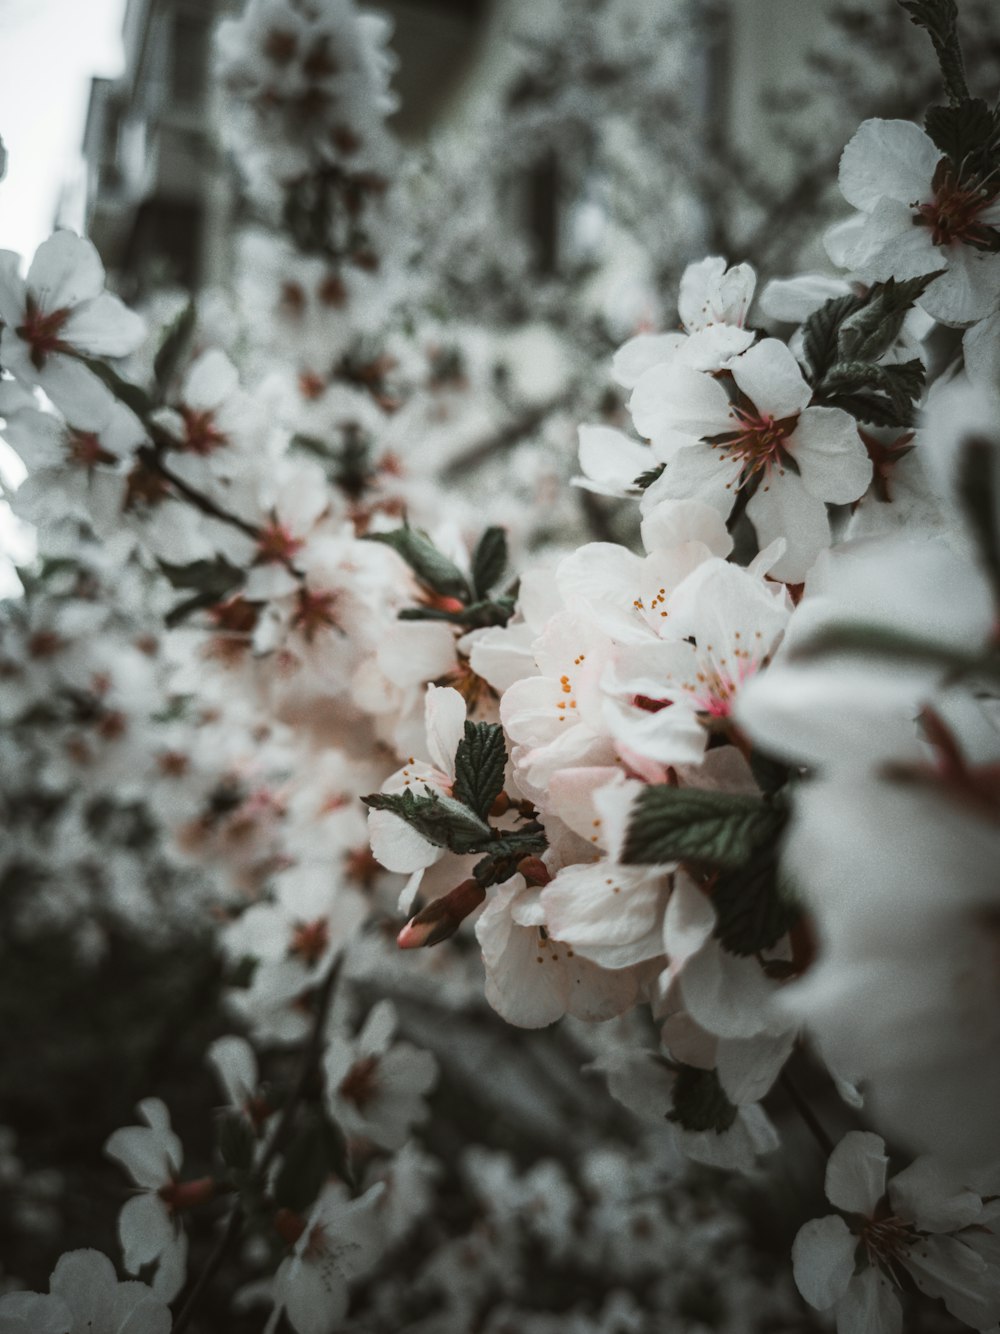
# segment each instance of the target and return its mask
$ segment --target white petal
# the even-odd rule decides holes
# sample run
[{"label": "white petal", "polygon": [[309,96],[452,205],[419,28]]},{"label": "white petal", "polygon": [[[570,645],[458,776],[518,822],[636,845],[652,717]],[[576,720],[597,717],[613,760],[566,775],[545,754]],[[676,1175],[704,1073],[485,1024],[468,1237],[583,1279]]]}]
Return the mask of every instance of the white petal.
[{"label": "white petal", "polygon": [[61,335],[67,344],[89,355],[119,357],[128,355],[142,343],[146,333],[146,326],[142,318],[130,310],[116,297],[109,293],[103,294],[78,306],[67,321]]},{"label": "white petal", "polygon": [[428,753],[439,771],[453,781],[455,776],[455,759],[458,746],[463,739],[467,714],[466,701],[458,691],[451,688],[428,685],[425,706],[425,721],[427,732]]},{"label": "white petal", "polygon": [[646,512],[641,523],[641,534],[644,547],[649,554],[659,550],[668,550],[688,542],[702,542],[714,556],[727,557],[732,550],[733,540],[718,510],[695,500],[667,500],[661,502]]},{"label": "white petal", "polygon": [[39,246],[28,272],[27,285],[43,311],[50,312],[71,308],[82,302],[96,297],[103,291],[105,274],[98,252],[92,243],[67,230],[59,230]]},{"label": "white petal", "polygon": [[672,500],[688,499],[698,501],[715,509],[724,520],[732,510],[737,494],[735,486],[741,470],[740,459],[729,459],[716,450],[700,442],[693,442],[679,449],[668,464],[660,480],[659,494]]},{"label": "white petal", "polygon": [[429,867],[441,857],[442,850],[429,843],[401,818],[387,811],[371,810],[368,815],[368,831],[372,852],[378,862],[388,870],[408,874]]},{"label": "white petal", "polygon": [[903,204],[922,202],[929,196],[933,174],[941,157],[940,151],[920,128],[910,121],[871,119],[863,122],[844,150],[840,163],[839,184],[845,199],[859,209],[871,211],[882,197],[887,197]]},{"label": "white petal", "polygon": [[164,1202],[156,1195],[145,1193],[133,1197],[125,1203],[119,1216],[118,1228],[125,1268],[129,1273],[138,1274],[143,1266],[155,1260],[171,1245],[174,1235],[174,1226]]},{"label": "white petal", "polygon": [[579,429],[579,464],[586,477],[617,492],[627,492],[632,489],[637,478],[650,469],[654,462],[648,446],[632,439],[621,432],[608,427],[583,425]]},{"label": "white petal", "polygon": [[810,1220],[799,1230],[792,1247],[793,1274],[799,1291],[809,1304],[818,1310],[826,1310],[842,1297],[854,1273],[857,1238],[850,1232],[845,1221],[836,1214],[822,1218]]},{"label": "white petal", "polygon": [[245,1039],[237,1036],[223,1036],[212,1042],[206,1052],[206,1058],[218,1076],[230,1105],[241,1109],[255,1091],[258,1083],[257,1061],[253,1049]]},{"label": "white petal", "polygon": [[741,391],[749,397],[760,413],[769,415],[778,420],[796,416],[806,407],[812,396],[812,390],[807,383],[797,362],[787,346],[779,340],[771,338],[761,341],[731,363],[730,369]]},{"label": "white petal", "polygon": [[612,373],[616,382],[626,388],[633,388],[642,374],[651,367],[670,361],[686,341],[686,335],[680,332],[671,332],[662,334],[641,334],[627,341],[614,355]]},{"label": "white petal", "polygon": [[725,390],[712,376],[683,366],[655,366],[640,377],[629,401],[629,407],[636,430],[643,436],[649,438],[665,430],[678,431],[698,438],[715,435],[727,430],[731,423],[730,402]]},{"label": "white petal", "polygon": [[892,1282],[880,1269],[870,1266],[852,1279],[836,1310],[838,1334],[902,1334],[902,1310]]},{"label": "white petal", "polygon": [[673,892],[668,903],[664,920],[663,941],[665,951],[671,964],[680,965],[701,949],[711,936],[716,920],[716,914],[708,896],[682,870],[675,874]]},{"label": "white petal", "polygon": [[894,1212],[900,1217],[915,1222],[921,1230],[932,1232],[952,1232],[976,1223],[983,1213],[983,1201],[976,1192],[966,1187],[958,1174],[935,1158],[922,1156],[893,1178],[889,1185],[889,1196]]},{"label": "white petal", "polygon": [[858,431],[856,421],[846,412],[835,408],[814,407],[803,411],[786,447],[798,466],[802,482],[813,496],[830,503],[847,503],[861,497],[872,479],[872,465]]},{"label": "white petal", "polygon": [[217,407],[226,399],[232,395],[239,385],[238,370],[220,349],[210,349],[197,358],[185,378],[182,394],[184,403],[199,411],[209,411]]},{"label": "white petal", "polygon": [[825,1187],[827,1197],[836,1207],[845,1211],[870,1216],[885,1193],[887,1160],[884,1142],[881,1137],[870,1132],[856,1131],[845,1135],[831,1154],[826,1168]]},{"label": "white petal", "polygon": [[753,524],[762,547],[783,535],[788,543],[785,553],[772,567],[774,577],[786,582],[799,583],[804,581],[821,551],[829,547],[831,540],[830,526],[825,504],[807,491],[801,479],[788,470],[782,475],[772,474],[771,478],[754,493],[747,505],[747,514]]}]

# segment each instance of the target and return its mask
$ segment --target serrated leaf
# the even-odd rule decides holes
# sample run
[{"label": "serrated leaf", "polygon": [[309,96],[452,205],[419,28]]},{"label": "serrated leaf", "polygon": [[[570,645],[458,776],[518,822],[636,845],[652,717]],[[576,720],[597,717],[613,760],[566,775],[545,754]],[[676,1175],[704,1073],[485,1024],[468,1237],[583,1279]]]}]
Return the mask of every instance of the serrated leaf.
[{"label": "serrated leaf", "polygon": [[724,949],[737,956],[751,956],[771,947],[793,926],[800,913],[781,878],[777,845],[772,843],[759,849],[748,863],[738,869],[722,872],[714,884],[711,896],[716,915],[714,934]]},{"label": "serrated leaf", "polygon": [[749,861],[758,847],[776,837],[785,821],[786,813],[781,805],[746,795],[658,785],[645,787],[632,807],[622,859],[626,864],[659,865],[682,861],[692,861],[719,868],[736,868]]},{"label": "serrated leaf", "polygon": [[983,99],[966,99],[953,106],[938,106],[930,108],[925,119],[925,130],[934,143],[952,162],[959,178],[982,171],[985,165],[982,159],[995,153],[1000,126],[997,115]]},{"label": "serrated leaf", "polygon": [[489,527],[483,534],[476,548],[472,561],[472,580],[477,599],[485,599],[504,573],[508,562],[508,546],[505,529],[498,527]]},{"label": "serrated leaf", "polygon": [[457,748],[455,763],[456,776],[453,791],[454,796],[482,819],[486,819],[495,800],[502,790],[507,756],[502,727],[498,724],[465,721],[465,736]]},{"label": "serrated leaf", "polygon": [[944,270],[939,269],[925,275],[898,282],[893,279],[873,286],[861,307],[841,320],[837,336],[837,361],[874,363],[889,350],[898,337],[907,313],[930,285]]},{"label": "serrated leaf", "polygon": [[922,361],[915,358],[903,363],[874,365],[863,362],[841,362],[834,366],[817,389],[817,396],[823,403],[850,411],[859,421],[882,425],[907,426],[912,424],[915,414],[915,406],[923,391],[926,375]]},{"label": "serrated leaf", "polygon": [[660,463],[643,472],[638,477],[634,479],[633,485],[644,491],[648,489],[654,482],[658,480],[665,470],[666,464]]},{"label": "serrated leaf", "polygon": [[843,321],[859,309],[865,303],[863,297],[850,293],[829,300],[809,317],[803,326],[803,342],[806,359],[812,371],[814,382],[822,379],[838,357],[838,332]]},{"label": "serrated leaf", "polygon": [[901,6],[910,16],[913,23],[927,31],[934,46],[948,95],[954,103],[969,98],[964,65],[958,31],[958,9],[955,0],[898,0]]},{"label": "serrated leaf", "polygon": [[425,794],[419,795],[408,789],[401,794],[377,793],[363,797],[362,801],[371,809],[388,811],[402,819],[432,845],[448,849],[461,855],[486,851],[492,838],[492,832],[489,826],[464,804],[425,787]]},{"label": "serrated leaf", "polygon": [[196,320],[196,308],[193,301],[188,301],[168,328],[154,359],[154,378],[161,400],[164,395],[178,368],[187,349],[194,331]]},{"label": "serrated leaf", "polygon": [[455,597],[465,601],[469,599],[470,591],[465,577],[455,565],[437,549],[426,535],[418,530],[405,526],[395,530],[365,534],[365,539],[387,545],[404,559],[422,584],[430,590],[441,595]]},{"label": "serrated leaf", "polygon": [[720,1134],[731,1128],[738,1114],[738,1108],[727,1098],[714,1069],[705,1070],[681,1064],[678,1068],[673,1090],[673,1107],[667,1114],[667,1119],[692,1132],[714,1131]]},{"label": "serrated leaf", "polygon": [[880,427],[893,428],[905,428],[913,425],[915,414],[913,406],[909,404],[903,412],[894,401],[878,394],[851,393],[836,393],[822,396],[823,405],[840,408],[849,413],[859,423]]}]

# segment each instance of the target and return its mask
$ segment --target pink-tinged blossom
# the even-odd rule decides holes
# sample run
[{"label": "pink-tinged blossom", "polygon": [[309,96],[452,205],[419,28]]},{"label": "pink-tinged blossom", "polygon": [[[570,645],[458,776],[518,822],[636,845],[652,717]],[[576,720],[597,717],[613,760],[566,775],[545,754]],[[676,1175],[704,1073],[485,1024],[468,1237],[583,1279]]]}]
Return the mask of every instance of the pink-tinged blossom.
[{"label": "pink-tinged blossom", "polygon": [[528,885],[520,873],[498,888],[477,920],[476,931],[486,971],[486,999],[508,1023],[525,1028],[543,1028],[567,1014],[593,1022],[605,1021],[625,1012],[637,1002],[638,983],[631,970],[608,971],[577,955],[572,948],[553,939],[547,929],[539,888]]},{"label": "pink-tinged blossom", "polygon": [[995,189],[962,183],[955,168],[923,130],[909,121],[872,119],[863,123],[844,150],[840,166],[840,188],[846,200],[861,212],[859,225],[843,253],[843,262],[868,282],[911,279],[943,270],[921,298],[921,305],[934,318],[949,324],[965,325],[991,314],[1000,293],[1000,255],[995,252],[1000,240],[1000,203]]}]

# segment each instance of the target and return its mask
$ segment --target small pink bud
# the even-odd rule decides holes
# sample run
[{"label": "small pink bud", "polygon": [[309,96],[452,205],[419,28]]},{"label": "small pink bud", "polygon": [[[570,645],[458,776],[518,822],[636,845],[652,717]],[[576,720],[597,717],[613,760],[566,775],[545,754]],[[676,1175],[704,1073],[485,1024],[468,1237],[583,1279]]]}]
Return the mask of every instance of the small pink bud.
[{"label": "small pink bud", "polygon": [[548,869],[538,856],[528,856],[521,859],[517,865],[518,872],[522,874],[529,885],[536,886],[543,886],[548,884],[552,878]]},{"label": "small pink bud", "polygon": [[435,945],[453,936],[465,918],[483,903],[486,892],[475,879],[468,879],[444,896],[428,904],[404,926],[397,936],[397,944],[402,949],[411,949]]}]

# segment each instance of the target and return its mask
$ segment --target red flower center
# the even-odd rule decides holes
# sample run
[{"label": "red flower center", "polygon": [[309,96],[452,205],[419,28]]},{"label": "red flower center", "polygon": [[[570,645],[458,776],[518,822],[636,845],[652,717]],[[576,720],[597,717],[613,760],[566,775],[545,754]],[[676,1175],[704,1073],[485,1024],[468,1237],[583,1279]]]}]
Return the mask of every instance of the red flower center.
[{"label": "red flower center", "polygon": [[185,406],[180,409],[185,428],[185,437],[182,448],[202,456],[208,455],[218,448],[228,443],[228,438],[215,424],[214,413],[210,410],[199,411]]},{"label": "red flower center", "polygon": [[31,346],[31,361],[37,370],[42,370],[49,354],[66,350],[66,346],[61,340],[60,335],[71,313],[69,309],[62,308],[52,312],[45,312],[40,309],[33,297],[29,295],[26,301],[25,319],[23,324],[17,328],[16,333]]},{"label": "red flower center", "polygon": [[289,948],[290,954],[301,959],[308,966],[314,966],[323,956],[329,944],[329,924],[326,918],[320,918],[310,922],[302,922],[296,923]]},{"label": "red flower center", "polygon": [[731,412],[738,424],[738,428],[710,439],[711,448],[721,448],[728,457],[740,459],[742,466],[738,487],[744,486],[751,478],[760,473],[767,474],[774,465],[779,464],[787,441],[797,427],[798,415],[782,419],[760,413],[751,403],[744,407],[734,405]]},{"label": "red flower center", "polygon": [[298,591],[295,611],[292,618],[293,628],[301,631],[307,642],[311,642],[317,632],[324,628],[335,628],[337,624],[335,611],[338,595],[337,591],[321,590],[316,591],[303,587]]},{"label": "red flower center", "polygon": [[258,560],[262,562],[274,561],[288,563],[302,549],[303,541],[292,534],[286,525],[274,520],[263,528],[258,539]]},{"label": "red flower center", "polygon": [[90,469],[100,464],[109,465],[116,463],[115,456],[103,448],[96,433],[70,430],[67,439],[67,449],[68,461],[73,464]]},{"label": "red flower center", "polygon": [[914,203],[914,225],[930,228],[933,245],[942,247],[958,244],[967,244],[979,249],[996,250],[1000,245],[1000,233],[980,221],[980,215],[991,200],[982,190],[962,185],[949,161],[943,158],[932,179],[933,199],[926,203]]}]

